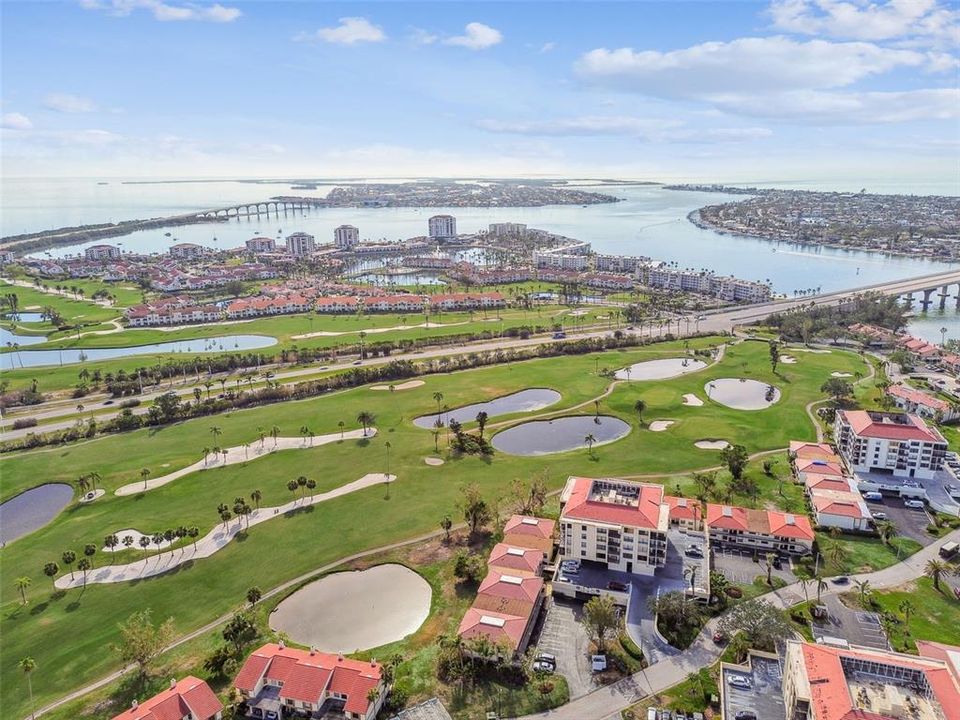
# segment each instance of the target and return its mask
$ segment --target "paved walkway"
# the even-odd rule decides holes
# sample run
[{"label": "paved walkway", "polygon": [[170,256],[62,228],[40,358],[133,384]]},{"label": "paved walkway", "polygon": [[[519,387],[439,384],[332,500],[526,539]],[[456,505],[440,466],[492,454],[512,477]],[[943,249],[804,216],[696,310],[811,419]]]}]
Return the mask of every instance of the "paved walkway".
[{"label": "paved walkway", "polygon": [[155,478],[127,484],[117,489],[114,493],[119,496],[136,495],[160,487],[186,475],[196,472],[251,461],[281,450],[309,449],[342,440],[350,440],[376,436],[376,428],[369,428],[365,431],[361,429],[338,433],[333,433],[312,438],[281,437],[265,439],[262,443],[258,440],[243,446],[238,446],[226,449],[226,454],[211,452],[208,458],[171,473]]},{"label": "paved walkway", "polygon": [[59,590],[80,587],[86,584],[127,582],[165,573],[187,562],[211,556],[224,547],[243,530],[249,527],[304,508],[331,500],[377,484],[393,482],[397,476],[380,473],[370,473],[357,480],[327,492],[298,499],[280,506],[259,508],[251,513],[245,521],[242,517],[225,525],[220,523],[206,535],[195,543],[124,565],[113,565],[96,568],[86,574],[75,572],[57,578],[55,585]]},{"label": "paved walkway", "polygon": [[[644,670],[615,683],[592,692],[554,710],[528,716],[523,720],[584,720],[588,718],[605,719],[620,718],[619,712],[649,695],[661,693],[685,679],[691,673],[715,663],[723,649],[712,641],[712,636],[719,622],[719,617],[709,621],[691,646],[679,654],[655,663]],[[851,576],[850,581],[868,580],[875,590],[896,587],[922,576],[927,562],[936,557],[940,545],[948,541],[960,541],[960,528],[945,536],[938,542],[924,548],[900,563],[879,571]],[[800,584],[796,583],[760,597],[783,610],[805,600]],[[834,589],[830,594],[841,592]]]}]

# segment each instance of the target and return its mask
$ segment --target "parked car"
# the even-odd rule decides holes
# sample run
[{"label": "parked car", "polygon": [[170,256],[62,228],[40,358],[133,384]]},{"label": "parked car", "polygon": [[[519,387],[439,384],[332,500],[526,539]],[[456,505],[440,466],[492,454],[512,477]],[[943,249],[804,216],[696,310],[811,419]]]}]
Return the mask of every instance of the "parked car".
[{"label": "parked car", "polygon": [[556,667],[557,661],[556,656],[552,654],[546,653],[540,653],[536,656],[535,660],[544,662]]},{"label": "parked car", "polygon": [[924,509],[925,505],[923,501],[916,499],[910,499],[904,501],[904,506],[911,509]]},{"label": "parked car", "polygon": [[609,590],[621,592],[626,592],[629,588],[628,584],[618,581],[610,581],[607,585],[607,589]]},{"label": "parked car", "polygon": [[607,660],[605,655],[593,655],[591,659],[591,667],[593,672],[602,672],[606,670],[607,666]]},{"label": "parked car", "polygon": [[700,546],[691,544],[686,546],[684,551],[685,555],[693,557],[703,557],[703,551]]},{"label": "parked car", "polygon": [[757,715],[755,711],[751,709],[744,709],[736,712],[734,716],[734,720],[757,720]]},{"label": "parked car", "polygon": [[780,556],[775,556],[772,562],[773,568],[778,569],[782,569],[782,562],[783,562]]},{"label": "parked car", "polygon": [[658,720],[658,709],[655,707],[649,707],[647,713],[647,720]]},{"label": "parked car", "polygon": [[565,332],[555,332],[553,335],[553,339],[564,339],[567,337]]},{"label": "parked car", "polygon": [[532,668],[535,672],[539,672],[547,674],[552,674],[555,670],[555,665],[539,660],[535,660],[532,666]]},{"label": "parked car", "polygon": [[862,494],[865,501],[872,502],[883,502],[883,496],[880,492],[876,491],[869,491]]},{"label": "parked car", "polygon": [[874,520],[886,520],[888,516],[885,512],[872,512],[871,515]]},{"label": "parked car", "polygon": [[357,366],[358,366],[362,364],[362,361],[361,360],[357,360],[353,362],[352,365]]},{"label": "parked car", "polygon": [[846,576],[836,576],[831,579],[834,584],[845,585],[849,583],[849,578]]},{"label": "parked car", "polygon": [[732,675],[728,675],[727,683],[734,687],[742,689],[752,689],[752,683],[749,678],[741,675]]}]

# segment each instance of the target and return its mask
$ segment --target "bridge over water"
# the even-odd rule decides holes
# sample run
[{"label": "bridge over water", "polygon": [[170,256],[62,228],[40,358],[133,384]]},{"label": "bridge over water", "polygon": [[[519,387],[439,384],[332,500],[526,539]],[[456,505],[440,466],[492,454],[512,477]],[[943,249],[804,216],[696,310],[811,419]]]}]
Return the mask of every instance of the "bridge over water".
[{"label": "bridge over water", "polygon": [[204,210],[189,215],[202,218],[221,218],[254,216],[285,213],[291,211],[301,211],[315,207],[327,207],[327,201],[321,198],[303,197],[279,197],[268,200],[250,203],[243,203],[227,207]]}]

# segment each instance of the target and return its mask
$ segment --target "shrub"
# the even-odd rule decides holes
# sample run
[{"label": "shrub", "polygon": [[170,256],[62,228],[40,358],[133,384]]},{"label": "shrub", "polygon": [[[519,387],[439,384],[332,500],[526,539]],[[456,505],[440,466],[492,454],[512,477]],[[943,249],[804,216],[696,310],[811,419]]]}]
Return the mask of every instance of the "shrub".
[{"label": "shrub", "polygon": [[119,403],[119,408],[130,408],[139,406],[141,403],[140,399],[132,398],[130,399],[124,400]]},{"label": "shrub", "polygon": [[19,429],[37,426],[38,422],[36,418],[29,417],[27,418],[20,418],[14,421],[12,425],[12,429]]},{"label": "shrub", "polygon": [[724,591],[729,597],[737,599],[742,598],[743,594],[742,590],[740,588],[731,586],[732,587],[726,587]]}]

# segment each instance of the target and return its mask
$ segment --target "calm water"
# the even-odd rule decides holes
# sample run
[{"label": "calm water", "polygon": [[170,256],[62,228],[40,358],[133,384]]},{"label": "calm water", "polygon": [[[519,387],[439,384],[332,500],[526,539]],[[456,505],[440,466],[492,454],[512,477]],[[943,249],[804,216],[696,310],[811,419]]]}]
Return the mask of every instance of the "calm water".
[{"label": "calm water", "polygon": [[75,363],[87,360],[100,360],[139,355],[167,353],[189,353],[226,352],[237,350],[249,350],[265,348],[276,344],[277,340],[273,337],[256,335],[230,335],[221,337],[183,341],[176,341],[120,348],[89,348],[79,349],[65,348],[61,350],[24,350],[0,354],[0,368],[7,370],[24,367],[32,367]]},{"label": "calm water", "polygon": [[44,318],[43,314],[39,312],[19,312],[15,314],[6,314],[2,316],[2,320],[13,322],[29,323],[38,322],[43,322]]},{"label": "calm water", "polygon": [[[162,252],[175,242],[195,242],[214,247],[235,247],[256,234],[274,237],[302,229],[326,241],[338,224],[357,224],[364,239],[400,239],[425,234],[427,217],[444,212],[456,215],[461,232],[481,230],[491,222],[516,221],[591,242],[596,251],[647,256],[677,263],[680,267],[708,268],[754,280],[770,280],[775,290],[788,295],[803,289],[838,290],[940,271],[948,267],[942,263],[866,253],[814,248],[722,235],[694,227],[685,216],[697,207],[742,198],[723,194],[669,191],[657,186],[599,188],[626,200],[617,204],[531,208],[345,208],[236,219],[220,224],[170,228],[171,237],[164,237],[165,230],[143,231],[117,240],[125,251]],[[169,184],[123,185],[116,178],[101,186],[93,179],[3,179],[4,211],[0,220],[3,235],[67,225],[160,216],[261,199],[280,194],[324,195],[331,187],[322,185],[315,191],[291,191],[288,183],[255,184],[226,181]],[[846,189],[859,190],[860,184],[879,192],[957,193],[945,186],[880,187],[865,183],[851,183]],[[960,336],[960,317],[952,310],[937,321]],[[51,255],[77,254],[83,246],[50,250]],[[812,189],[823,184],[795,182],[778,184]],[[929,327],[918,322],[915,331],[929,333]]]},{"label": "calm water", "polygon": [[447,426],[453,419],[461,423],[474,422],[478,413],[484,411],[492,418],[499,415],[521,412],[529,412],[547,407],[559,401],[561,397],[560,393],[550,389],[536,388],[521,391],[486,402],[473,404],[453,409],[447,412],[422,416],[414,419],[414,423],[417,427],[432,429],[438,417]]},{"label": "calm water", "polygon": [[630,425],[618,418],[607,416],[569,416],[547,421],[532,421],[515,426],[494,435],[490,442],[496,449],[508,454],[528,456],[557,453],[587,447],[585,440],[587,435],[594,435],[594,446],[620,439],[630,432]]},{"label": "calm water", "polygon": [[0,504],[0,544],[5,544],[34,531],[50,522],[73,499],[73,488],[68,484],[58,483],[54,484],[45,484],[26,491],[6,502]]},{"label": "calm water", "polygon": [[26,335],[18,334],[4,328],[0,327],[0,347],[7,347],[9,344],[16,343],[22,346],[46,342],[46,337],[41,335]]}]

